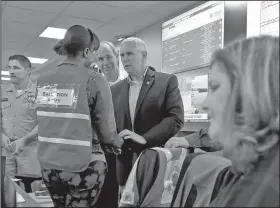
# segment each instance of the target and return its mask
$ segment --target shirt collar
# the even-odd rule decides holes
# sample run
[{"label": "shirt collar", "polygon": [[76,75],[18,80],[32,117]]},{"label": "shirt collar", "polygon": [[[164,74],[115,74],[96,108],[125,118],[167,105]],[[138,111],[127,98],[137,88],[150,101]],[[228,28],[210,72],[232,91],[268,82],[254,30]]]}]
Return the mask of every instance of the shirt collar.
[{"label": "shirt collar", "polygon": [[[34,90],[34,86],[36,86],[35,82],[34,84],[29,78],[29,81],[27,85],[23,90],[22,88],[22,91],[26,91],[29,92]],[[8,86],[6,91],[8,92],[12,92],[16,90],[13,84],[9,84],[9,88]]]},{"label": "shirt collar", "polygon": [[136,81],[132,80],[131,76],[129,74],[127,78],[127,79],[130,85],[131,84],[135,84],[141,82],[143,82],[144,79],[148,69],[148,65],[145,70],[145,71],[141,77],[141,80],[140,81]]}]

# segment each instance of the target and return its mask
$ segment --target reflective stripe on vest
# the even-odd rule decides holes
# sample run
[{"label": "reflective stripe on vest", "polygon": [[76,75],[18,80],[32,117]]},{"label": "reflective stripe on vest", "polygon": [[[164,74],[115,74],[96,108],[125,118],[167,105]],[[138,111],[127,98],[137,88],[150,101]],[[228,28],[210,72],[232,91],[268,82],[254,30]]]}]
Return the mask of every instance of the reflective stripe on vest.
[{"label": "reflective stripe on vest", "polygon": [[90,120],[89,115],[74,113],[67,113],[51,112],[41,111],[37,111],[37,116],[53,117],[68,118],[72,118],[81,119]]},{"label": "reflective stripe on vest", "polygon": [[80,146],[90,146],[90,142],[89,141],[73,140],[66,139],[60,138],[53,138],[43,137],[39,136],[38,139],[39,141],[44,142],[54,143],[61,144],[77,145]]},{"label": "reflective stripe on vest", "polygon": [[[171,203],[173,195],[177,182],[183,162],[187,154],[187,149],[174,149],[160,148],[156,147],[150,149],[157,151],[159,155],[159,163],[160,165],[158,173],[153,185],[145,197],[142,204],[138,204],[139,206],[148,207],[154,206],[158,207],[161,206],[165,207]],[[136,170],[137,172],[139,158],[141,157],[142,153],[141,153],[134,165],[132,170],[128,178],[120,203],[120,207],[129,205],[136,206],[139,201],[139,195],[136,180]]]}]

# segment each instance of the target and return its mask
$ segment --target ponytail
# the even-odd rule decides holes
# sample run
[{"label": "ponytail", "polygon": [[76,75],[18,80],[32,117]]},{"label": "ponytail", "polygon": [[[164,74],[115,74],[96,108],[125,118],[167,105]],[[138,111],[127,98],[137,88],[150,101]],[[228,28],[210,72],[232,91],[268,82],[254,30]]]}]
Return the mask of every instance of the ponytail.
[{"label": "ponytail", "polygon": [[55,52],[59,55],[66,55],[67,51],[66,52],[65,41],[63,39],[61,41],[60,39],[56,45],[55,45],[53,49],[54,49]]},{"label": "ponytail", "polygon": [[92,29],[87,28],[89,32],[91,39],[91,45],[93,50],[98,50],[98,49],[100,46],[100,41],[96,34],[95,33],[90,30]]}]

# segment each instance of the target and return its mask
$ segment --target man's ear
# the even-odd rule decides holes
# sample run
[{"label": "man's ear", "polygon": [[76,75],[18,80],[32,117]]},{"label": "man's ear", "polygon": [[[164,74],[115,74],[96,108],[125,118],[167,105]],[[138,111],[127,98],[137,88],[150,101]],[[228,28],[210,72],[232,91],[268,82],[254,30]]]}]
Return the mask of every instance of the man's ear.
[{"label": "man's ear", "polygon": [[31,75],[31,71],[35,69],[35,67],[33,67],[28,69],[27,68],[27,73],[29,77]]},{"label": "man's ear", "polygon": [[143,51],[142,54],[143,54],[143,58],[147,58],[147,51]]},{"label": "man's ear", "polygon": [[89,53],[89,48],[85,48],[83,51],[83,56],[87,58]]}]

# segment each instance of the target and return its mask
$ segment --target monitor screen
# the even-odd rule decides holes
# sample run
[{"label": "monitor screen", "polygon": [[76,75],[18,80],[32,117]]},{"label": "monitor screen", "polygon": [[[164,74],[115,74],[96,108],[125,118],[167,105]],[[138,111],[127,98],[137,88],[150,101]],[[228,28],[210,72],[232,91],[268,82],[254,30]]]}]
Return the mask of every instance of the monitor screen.
[{"label": "monitor screen", "polygon": [[208,93],[209,68],[205,66],[205,68],[198,69],[184,72],[176,74],[176,75],[178,79],[179,87],[184,107],[184,121],[187,122],[208,122],[208,117],[207,113],[203,110],[201,105],[202,103],[205,99]]},{"label": "monitor screen", "polygon": [[162,71],[166,73],[177,73],[198,68],[204,67],[209,65],[212,53],[214,51],[219,48],[222,48],[224,43],[224,1],[209,1],[193,9],[167,21],[162,24]]},{"label": "monitor screen", "polygon": [[256,36],[264,34],[274,35],[275,36],[279,36],[279,1],[247,1],[247,37]]}]

